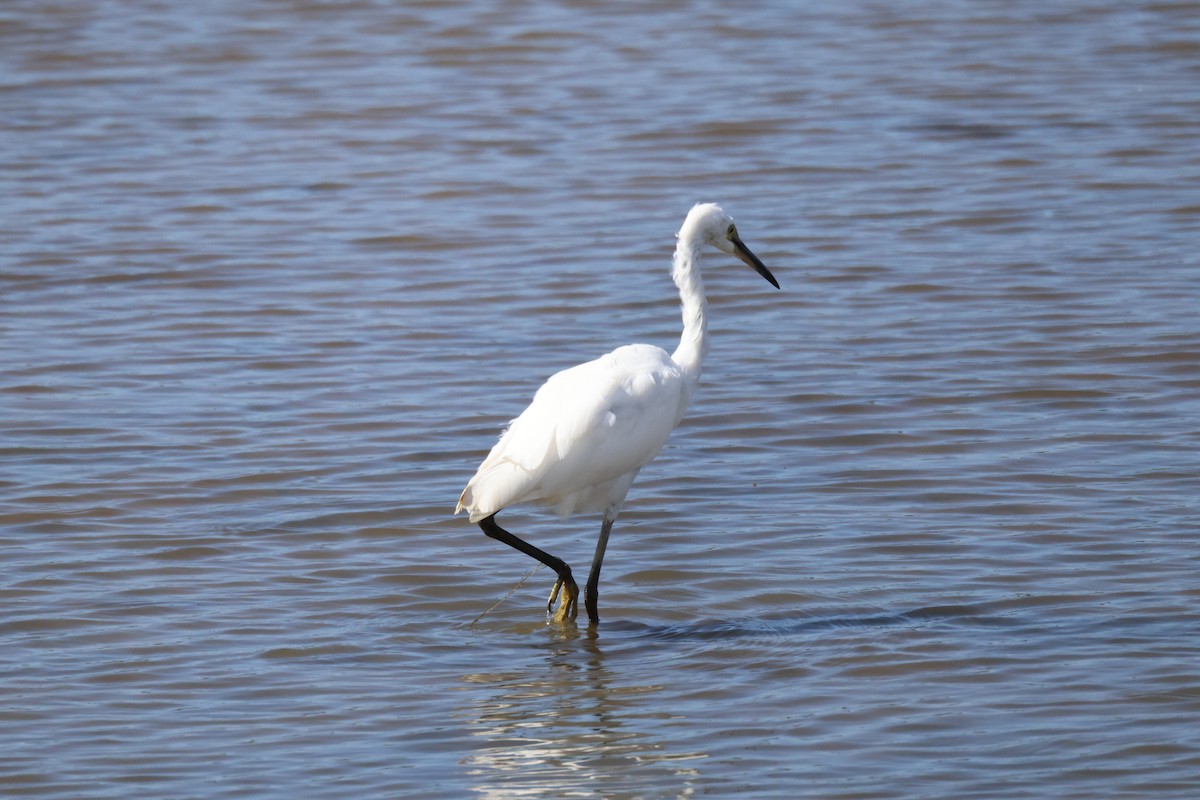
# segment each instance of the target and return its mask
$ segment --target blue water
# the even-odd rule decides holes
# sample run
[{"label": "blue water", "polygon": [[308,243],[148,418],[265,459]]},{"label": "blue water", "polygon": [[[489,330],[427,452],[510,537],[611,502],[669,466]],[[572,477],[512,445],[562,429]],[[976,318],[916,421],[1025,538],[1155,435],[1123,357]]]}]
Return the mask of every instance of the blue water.
[{"label": "blue water", "polygon": [[[0,554],[0,795],[48,797],[435,797],[1190,798],[1200,778],[1197,561],[1200,338],[1195,323],[1200,170],[1200,20],[1189,3],[952,4],[772,3],[585,7],[551,2],[398,6],[368,2],[169,5],[16,2],[0,8]],[[659,458],[643,471],[614,530],[601,586],[602,625],[564,630],[544,623],[551,576],[450,513],[460,490],[499,433],[549,374],[635,340],[673,348],[680,326],[669,260],[682,215],[698,200],[720,201],[783,286],[779,292],[715,251],[705,262],[714,346],[690,412]],[[515,508],[501,515],[507,527],[585,570],[600,522]]]}]

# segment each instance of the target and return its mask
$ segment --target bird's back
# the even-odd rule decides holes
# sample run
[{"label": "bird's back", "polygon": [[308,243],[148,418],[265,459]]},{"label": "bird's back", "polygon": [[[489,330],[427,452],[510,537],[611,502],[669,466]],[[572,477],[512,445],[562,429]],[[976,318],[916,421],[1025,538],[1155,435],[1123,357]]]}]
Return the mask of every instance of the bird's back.
[{"label": "bird's back", "polygon": [[466,509],[475,522],[513,503],[531,502],[554,507],[561,515],[602,510],[621,503],[637,471],[657,455],[686,408],[693,387],[665,351],[650,345],[627,345],[595,360],[556,373],[539,390],[530,405],[510,425],[462,493],[457,511]]}]

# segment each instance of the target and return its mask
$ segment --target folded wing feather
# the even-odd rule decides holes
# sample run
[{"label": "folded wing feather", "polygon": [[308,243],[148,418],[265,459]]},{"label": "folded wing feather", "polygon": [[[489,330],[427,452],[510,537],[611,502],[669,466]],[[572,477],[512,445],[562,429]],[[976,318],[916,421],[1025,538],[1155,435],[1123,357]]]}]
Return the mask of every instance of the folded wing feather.
[{"label": "folded wing feather", "polygon": [[629,345],[590,362],[556,373],[540,388],[530,405],[512,422],[464,490],[455,513],[466,508],[475,522],[513,503],[530,502],[555,506],[564,514],[577,510],[595,510],[622,500],[634,473],[655,457],[683,413],[689,394],[679,369],[662,349],[646,345]]}]

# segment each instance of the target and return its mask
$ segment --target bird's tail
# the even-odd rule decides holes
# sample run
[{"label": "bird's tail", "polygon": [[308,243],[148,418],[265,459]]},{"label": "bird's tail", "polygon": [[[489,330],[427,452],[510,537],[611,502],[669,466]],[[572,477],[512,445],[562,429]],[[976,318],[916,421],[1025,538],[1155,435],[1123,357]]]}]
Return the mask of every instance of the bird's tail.
[{"label": "bird's tail", "polygon": [[462,492],[455,510],[456,514],[464,510],[470,513],[470,521],[477,522],[513,503],[536,499],[527,491],[531,485],[535,484],[538,477],[509,458],[487,459]]}]

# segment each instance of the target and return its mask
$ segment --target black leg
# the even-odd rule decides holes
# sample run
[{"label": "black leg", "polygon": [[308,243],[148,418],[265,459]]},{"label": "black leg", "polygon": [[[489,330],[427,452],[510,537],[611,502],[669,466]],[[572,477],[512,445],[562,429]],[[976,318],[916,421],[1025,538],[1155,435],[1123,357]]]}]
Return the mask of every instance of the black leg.
[{"label": "black leg", "polygon": [[557,582],[550,598],[550,607],[558,595],[559,589],[564,586],[568,587],[568,596],[572,596],[576,591],[571,569],[564,561],[528,543],[497,525],[493,514],[479,521],[479,525],[485,534],[491,538],[504,543],[535,559],[554,570],[557,576]]},{"label": "black leg", "polygon": [[605,515],[602,525],[585,590],[585,605],[590,623],[598,623],[598,585],[601,568],[612,525],[614,520]]}]

